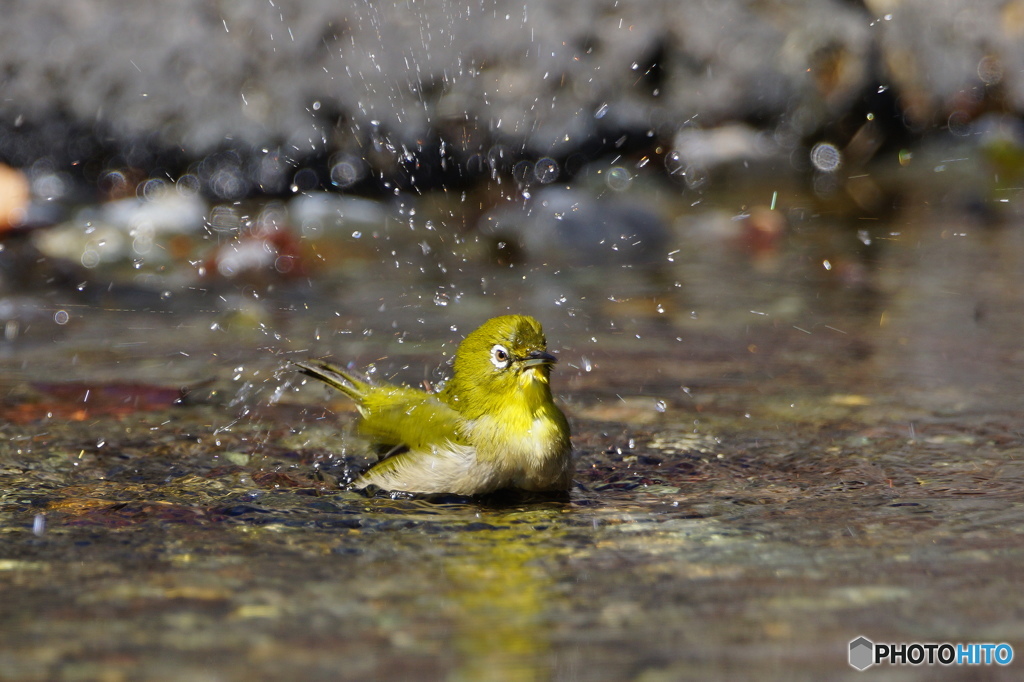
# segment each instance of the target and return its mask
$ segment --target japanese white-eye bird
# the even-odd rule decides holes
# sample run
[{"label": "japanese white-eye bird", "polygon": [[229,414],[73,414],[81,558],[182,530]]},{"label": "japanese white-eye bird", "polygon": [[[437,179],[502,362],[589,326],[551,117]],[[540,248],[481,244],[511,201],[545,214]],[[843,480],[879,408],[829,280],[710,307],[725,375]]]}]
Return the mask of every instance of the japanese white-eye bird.
[{"label": "japanese white-eye bird", "polygon": [[443,390],[435,394],[407,386],[373,385],[348,372],[325,363],[296,362],[301,371],[339,390],[355,400],[360,415],[359,430],[385,455],[352,483],[354,490],[374,485],[386,490],[421,493],[484,494],[509,488],[531,491],[567,491],[572,479],[570,429],[564,414],[554,403],[549,384],[550,371],[557,359],[547,351],[541,324],[531,316],[511,315],[492,318],[464,338],[455,353],[452,375]]}]

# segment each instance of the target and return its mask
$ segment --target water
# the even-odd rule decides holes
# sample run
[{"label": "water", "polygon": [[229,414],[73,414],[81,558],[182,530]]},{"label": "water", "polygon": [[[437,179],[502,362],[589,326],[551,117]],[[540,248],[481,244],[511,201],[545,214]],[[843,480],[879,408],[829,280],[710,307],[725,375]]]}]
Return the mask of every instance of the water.
[{"label": "water", "polygon": [[[164,270],[152,292],[132,276],[110,271],[108,287],[38,287],[4,300],[2,435],[0,450],[0,583],[7,603],[0,613],[0,670],[11,679],[333,679],[660,680],[716,677],[782,679],[854,676],[846,661],[847,642],[861,635],[878,642],[1021,642],[1017,583],[1024,553],[1021,364],[1024,234],[1015,208],[952,193],[925,181],[899,187],[900,209],[874,216],[782,186],[695,197],[652,185],[649,196],[667,225],[663,256],[639,262],[600,258],[580,264],[562,252],[514,254],[458,229],[469,205],[451,196],[425,196],[398,221],[336,231],[334,237],[297,240],[303,277],[267,273],[174,285],[188,261]],[[338,488],[368,461],[349,427],[355,414],[341,395],[300,382],[288,359],[327,356],[387,380],[438,383],[463,333],[506,309],[536,315],[559,359],[553,386],[573,424],[578,481],[568,500],[371,499]],[[1013,668],[991,667],[984,674],[1009,678]],[[965,678],[976,670],[941,670]]]}]

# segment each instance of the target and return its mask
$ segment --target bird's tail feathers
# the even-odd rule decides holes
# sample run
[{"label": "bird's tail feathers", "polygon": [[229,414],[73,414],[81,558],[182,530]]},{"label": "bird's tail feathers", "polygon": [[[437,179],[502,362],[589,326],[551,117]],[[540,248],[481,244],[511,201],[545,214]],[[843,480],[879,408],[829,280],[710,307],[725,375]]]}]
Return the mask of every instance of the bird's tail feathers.
[{"label": "bird's tail feathers", "polygon": [[325,362],[315,362],[293,361],[303,374],[317,379],[329,385],[359,402],[369,389],[369,384],[348,371],[342,369]]}]

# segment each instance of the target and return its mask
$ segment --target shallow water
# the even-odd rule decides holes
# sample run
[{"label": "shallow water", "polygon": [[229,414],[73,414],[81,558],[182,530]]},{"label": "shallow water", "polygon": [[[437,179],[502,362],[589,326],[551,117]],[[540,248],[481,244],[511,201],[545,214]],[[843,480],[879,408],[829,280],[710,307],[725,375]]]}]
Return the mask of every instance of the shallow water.
[{"label": "shallow water", "polygon": [[[554,250],[515,258],[451,227],[461,202],[426,196],[414,221],[319,244],[331,256],[307,278],[273,281],[215,280],[156,296],[127,275],[95,273],[85,293],[54,287],[10,298],[0,355],[4,444],[0,445],[0,633],[0,676],[11,679],[232,679],[671,680],[689,678],[831,679],[856,673],[847,663],[847,643],[861,634],[877,642],[1020,642],[1024,480],[1020,340],[1024,331],[1024,220],[1015,208],[942,184],[901,185],[899,208],[879,216],[789,190],[779,193],[780,232],[743,217],[765,208],[773,189],[692,198],[658,187],[648,197],[669,225],[664,254],[648,263]],[[299,379],[287,359],[326,356],[411,384],[440,381],[457,342],[480,321],[508,309],[538,316],[560,361],[552,383],[573,424],[578,481],[568,500],[371,499],[338,487],[367,461],[350,427],[354,414],[342,397]],[[890,669],[890,676],[1011,679],[1014,666]]]}]

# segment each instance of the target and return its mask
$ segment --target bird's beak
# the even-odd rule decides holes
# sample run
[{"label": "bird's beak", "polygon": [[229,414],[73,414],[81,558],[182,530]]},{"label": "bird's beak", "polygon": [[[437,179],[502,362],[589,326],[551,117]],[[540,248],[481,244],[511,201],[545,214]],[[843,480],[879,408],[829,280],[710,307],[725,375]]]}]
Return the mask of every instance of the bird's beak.
[{"label": "bird's beak", "polygon": [[549,353],[543,351],[535,350],[529,352],[523,360],[521,361],[524,368],[529,368],[542,365],[552,365],[557,363],[557,358]]}]

